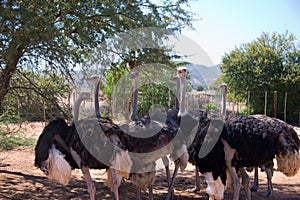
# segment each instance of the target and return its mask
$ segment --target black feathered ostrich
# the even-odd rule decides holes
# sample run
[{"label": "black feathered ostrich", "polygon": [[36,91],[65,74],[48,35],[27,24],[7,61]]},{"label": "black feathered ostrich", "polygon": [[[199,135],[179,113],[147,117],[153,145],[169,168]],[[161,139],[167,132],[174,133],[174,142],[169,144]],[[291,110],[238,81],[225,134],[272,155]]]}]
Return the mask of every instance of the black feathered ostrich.
[{"label": "black feathered ostrich", "polygon": [[[268,117],[264,115],[258,115],[260,114],[256,115],[251,115],[256,118],[257,118],[262,121],[275,127],[274,132],[278,134],[283,134],[284,137],[289,138],[288,140],[293,141],[291,142],[295,145],[295,149],[297,146],[299,150],[300,146],[300,141],[296,132],[292,126],[281,120],[276,118]],[[268,183],[268,190],[265,196],[271,196],[273,192],[272,182],[272,178],[274,170],[274,165],[273,161],[271,161],[260,167],[266,172]],[[258,167],[255,167],[254,178],[254,183],[252,187],[251,188],[252,191],[257,191],[258,187]]]},{"label": "black feathered ostrich", "polygon": [[[239,198],[240,182],[236,172],[239,171],[242,177],[242,183],[246,190],[248,199],[251,199],[251,196],[248,176],[243,167],[252,167],[264,165],[273,162],[273,158],[277,158],[278,170],[289,176],[295,175],[300,168],[298,147],[299,139],[293,134],[287,133],[293,129],[283,128],[288,126],[280,123],[274,123],[274,119],[268,118],[262,119],[258,116],[236,115],[232,115],[226,116],[224,128],[219,117],[205,111],[199,111],[199,127],[194,141],[189,148],[190,162],[196,165],[201,173],[204,173],[208,185],[207,192],[211,199],[223,199],[224,187],[227,179],[234,192],[233,199],[236,200]],[[211,151],[207,155],[200,153],[204,148],[213,144]],[[220,137],[217,137],[221,133]]]},{"label": "black feathered ostrich", "polygon": [[[202,136],[201,136],[203,140],[207,133],[206,132],[208,129],[211,118],[211,116],[219,118],[219,120],[222,120],[221,115],[219,117],[218,115],[220,114],[211,112],[200,110],[199,113],[200,113],[199,128],[201,128],[205,130],[205,131],[202,131]],[[222,96],[221,107],[221,114],[224,115],[226,114],[226,98],[228,90],[227,84],[223,83],[224,84],[220,84],[219,87],[221,91]],[[195,186],[194,188],[186,190],[189,192],[194,192],[199,191],[201,187],[200,184],[199,169],[195,162],[193,158],[192,157],[189,161],[195,165]],[[188,149],[194,151],[193,149],[194,147],[193,146]],[[197,141],[200,142],[202,145],[203,141],[202,141]],[[202,122],[206,121],[205,122],[207,123],[200,123]],[[208,117],[208,119],[205,118]],[[222,121],[218,122],[221,123],[221,122]]]},{"label": "black feathered ostrich", "polygon": [[[166,169],[166,171],[169,189],[166,199],[170,199],[173,192],[174,182],[178,168],[183,170],[186,166],[188,161],[188,155],[186,145],[182,143],[182,139],[175,142],[172,140],[176,137],[178,130],[184,136],[184,131],[179,130],[179,124],[182,122],[187,126],[188,121],[186,117],[182,118],[180,115],[186,114],[184,108],[177,110],[167,109],[167,119],[165,123],[156,121],[149,118],[138,118],[137,113],[138,94],[139,82],[139,73],[135,67],[136,63],[135,61],[130,61],[129,65],[131,69],[130,76],[135,82],[134,89],[134,93],[132,107],[132,113],[131,118],[133,122],[128,124],[122,125],[130,132],[146,133],[148,128],[159,131],[155,135],[145,138],[136,137],[127,135],[127,141],[121,141],[125,144],[128,143],[127,147],[130,152],[137,153],[143,156],[140,158],[145,165],[150,165],[154,171],[154,162],[159,159],[162,159]],[[152,191],[152,187],[155,175],[155,171],[147,173],[132,173],[131,178],[138,187],[138,199],[140,199],[139,192],[140,194],[140,188],[147,187],[149,188],[149,198],[153,199]],[[179,77],[177,81],[181,80],[177,86],[181,87],[180,93],[181,97],[180,102],[184,103],[186,85],[185,80],[185,73]],[[169,161],[166,155],[170,155],[171,159],[174,158],[175,162],[175,170],[171,181],[170,183]],[[188,133],[192,132],[188,129]],[[156,152],[154,154],[150,152]],[[143,183],[140,181],[143,180]]]},{"label": "black feathered ostrich", "polygon": [[[298,171],[300,167],[299,146],[299,138],[293,136],[293,129],[289,128],[287,124],[281,121],[264,116],[228,115],[225,124],[224,134],[222,134],[222,141],[225,147],[225,156],[226,164],[229,170],[234,191],[234,199],[238,199],[240,185],[237,176],[237,169],[245,167],[249,167],[266,166],[276,158],[278,167],[277,170],[288,176],[294,176]],[[250,187],[248,190],[248,197],[250,200]],[[269,192],[273,189],[269,188]],[[270,178],[269,183],[270,185]]]},{"label": "black feathered ostrich", "polygon": [[[63,184],[67,184],[71,176],[71,168],[80,168],[86,181],[88,187],[88,191],[90,195],[90,199],[95,200],[95,187],[88,169],[108,169],[108,179],[106,183],[114,193],[115,200],[119,200],[118,187],[124,174],[114,168],[115,163],[123,164],[125,169],[130,169],[131,161],[128,155],[122,151],[118,151],[113,147],[108,151],[106,153],[106,157],[110,159],[110,163],[103,164],[90,153],[91,150],[102,148],[107,145],[110,146],[117,146],[125,149],[122,145],[118,136],[119,132],[123,132],[119,128],[109,120],[103,118],[95,119],[85,119],[78,121],[79,105],[83,99],[81,94],[74,107],[74,121],[69,127],[63,119],[57,119],[50,122],[44,129],[38,140],[35,150],[35,166],[40,168],[48,177],[57,181]],[[88,142],[90,142],[88,148],[86,146]]]}]

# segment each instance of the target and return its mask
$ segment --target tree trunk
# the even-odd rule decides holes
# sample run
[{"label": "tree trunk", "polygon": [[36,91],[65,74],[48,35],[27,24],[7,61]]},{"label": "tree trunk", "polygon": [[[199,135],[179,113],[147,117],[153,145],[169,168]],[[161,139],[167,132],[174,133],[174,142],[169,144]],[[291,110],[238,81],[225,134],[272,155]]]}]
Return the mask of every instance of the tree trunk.
[{"label": "tree trunk", "polygon": [[[23,53],[22,54],[23,51],[19,44],[18,45],[14,44],[13,43],[10,47],[10,48],[5,51],[1,52],[1,54],[0,56],[3,58],[4,62],[5,63],[0,63],[2,65],[0,65],[2,69],[0,71],[0,111],[2,108],[2,104],[6,95],[9,91],[9,87],[11,78],[16,71],[17,69],[17,64],[20,58],[22,57]],[[3,69],[2,67],[3,65]]]},{"label": "tree trunk", "polygon": [[10,80],[12,76],[15,72],[17,68],[16,66],[17,62],[11,62],[10,64],[6,66],[3,70],[0,71],[0,109],[2,109],[2,104],[6,95],[9,91],[9,88]]}]

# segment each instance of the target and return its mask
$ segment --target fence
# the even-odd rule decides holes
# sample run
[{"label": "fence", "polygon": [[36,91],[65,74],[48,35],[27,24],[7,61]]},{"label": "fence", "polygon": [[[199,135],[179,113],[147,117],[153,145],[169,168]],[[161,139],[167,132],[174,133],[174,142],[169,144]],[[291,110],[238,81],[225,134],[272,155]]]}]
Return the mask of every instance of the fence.
[{"label": "fence", "polygon": [[[262,114],[273,117],[283,119],[281,120],[287,121],[293,119],[293,123],[300,125],[300,105],[296,98],[292,98],[289,92],[283,91],[285,92],[275,91],[264,91],[260,92],[256,91],[247,91],[247,102],[243,104],[242,103],[244,110],[246,107],[248,115],[253,114]],[[233,99],[232,102],[232,112],[239,112],[239,106],[235,104],[241,104]],[[235,111],[235,106],[237,108]],[[255,107],[255,110],[252,109]],[[298,120],[294,119],[298,118]]]}]

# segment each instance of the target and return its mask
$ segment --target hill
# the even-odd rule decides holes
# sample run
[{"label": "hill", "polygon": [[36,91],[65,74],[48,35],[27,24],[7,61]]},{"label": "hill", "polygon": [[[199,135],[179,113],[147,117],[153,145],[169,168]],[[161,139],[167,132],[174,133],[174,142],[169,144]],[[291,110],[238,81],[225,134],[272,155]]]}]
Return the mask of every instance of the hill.
[{"label": "hill", "polygon": [[221,74],[220,65],[221,64],[209,67],[203,65],[187,64],[186,66],[188,70],[190,77],[191,75],[191,80],[192,84],[196,85],[200,85],[204,88],[206,88]]}]

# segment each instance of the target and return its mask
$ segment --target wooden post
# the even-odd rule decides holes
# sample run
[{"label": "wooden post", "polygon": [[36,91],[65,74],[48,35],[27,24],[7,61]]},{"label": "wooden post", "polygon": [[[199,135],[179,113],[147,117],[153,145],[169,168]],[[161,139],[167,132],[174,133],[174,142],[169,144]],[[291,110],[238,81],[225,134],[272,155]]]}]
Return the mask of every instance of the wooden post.
[{"label": "wooden post", "polygon": [[233,96],[232,109],[233,114],[235,111],[235,92]]},{"label": "wooden post", "polygon": [[264,110],[264,114],[266,117],[267,113],[267,91],[265,91],[265,99]]},{"label": "wooden post", "polygon": [[248,107],[247,105],[248,109],[248,115],[250,115],[250,91],[248,91]]},{"label": "wooden post", "polygon": [[277,91],[274,91],[274,116],[276,119],[277,115]]},{"label": "wooden post", "polygon": [[171,97],[171,93],[169,89],[168,92],[168,108],[172,107],[171,106],[171,99],[172,101]]},{"label": "wooden post", "polygon": [[46,115],[46,111],[45,104],[45,100],[43,97],[43,115],[44,121],[44,125],[45,127],[47,122]]},{"label": "wooden post", "polygon": [[286,116],[287,112],[286,114],[287,110],[286,111],[287,107],[287,92],[285,92],[285,96],[284,105],[284,120],[286,123]]},{"label": "wooden post", "polygon": [[17,119],[20,124],[21,120],[21,105],[20,92],[20,88],[18,88],[17,93],[18,91],[17,100],[17,118],[19,119]]}]

